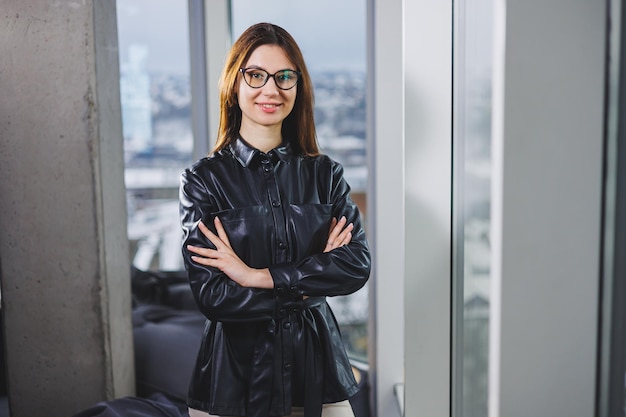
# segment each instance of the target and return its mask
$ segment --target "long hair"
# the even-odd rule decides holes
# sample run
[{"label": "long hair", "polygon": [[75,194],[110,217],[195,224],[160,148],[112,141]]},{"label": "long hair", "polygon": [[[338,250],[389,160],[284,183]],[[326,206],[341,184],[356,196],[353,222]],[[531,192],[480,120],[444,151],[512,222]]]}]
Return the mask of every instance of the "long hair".
[{"label": "long hair", "polygon": [[319,154],[315,128],[313,104],[314,100],[312,83],[299,46],[288,32],[279,26],[269,23],[258,23],[246,29],[234,43],[227,57],[219,82],[220,106],[220,115],[217,140],[213,153],[221,150],[238,137],[242,118],[242,113],[238,104],[236,92],[240,74],[239,69],[243,67],[255,49],[263,45],[276,45],[283,49],[290,60],[301,74],[297,87],[297,92],[294,107],[282,124],[282,136],[291,142],[292,147],[296,153],[313,156]]}]

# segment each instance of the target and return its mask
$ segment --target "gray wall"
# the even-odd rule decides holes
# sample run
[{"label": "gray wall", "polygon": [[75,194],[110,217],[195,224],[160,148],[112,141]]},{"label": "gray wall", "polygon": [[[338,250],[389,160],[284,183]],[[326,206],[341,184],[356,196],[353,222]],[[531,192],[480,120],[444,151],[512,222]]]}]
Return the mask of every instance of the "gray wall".
[{"label": "gray wall", "polygon": [[494,72],[493,134],[492,281],[490,368],[490,416],[594,416],[599,287],[602,190],[606,21],[606,3],[590,1],[499,0],[497,4],[496,57]]},{"label": "gray wall", "polygon": [[130,304],[129,265],[124,188],[115,1],[51,2],[44,0],[3,0],[0,30],[0,209],[0,269],[11,416],[67,416],[102,399],[132,394],[134,383]]}]

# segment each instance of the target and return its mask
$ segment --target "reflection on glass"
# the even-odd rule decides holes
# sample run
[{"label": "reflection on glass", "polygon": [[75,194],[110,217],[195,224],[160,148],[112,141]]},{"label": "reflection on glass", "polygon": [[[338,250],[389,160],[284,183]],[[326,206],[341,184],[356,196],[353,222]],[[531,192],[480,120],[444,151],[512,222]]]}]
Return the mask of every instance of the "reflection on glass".
[{"label": "reflection on glass", "polygon": [[[365,0],[349,0],[341,2],[326,0],[311,2],[292,2],[286,9],[281,1],[267,0],[259,10],[258,3],[248,0],[231,0],[231,9],[233,32],[233,40],[237,38],[245,28],[262,20],[282,26],[293,35],[301,48],[314,84],[315,102],[315,120],[319,144],[322,151],[341,163],[345,170],[345,176],[352,188],[352,196],[364,216],[367,216],[366,200],[367,172],[365,146],[366,122],[366,101],[365,16],[366,4]],[[368,298],[367,287],[350,296],[328,298],[338,320],[347,349],[352,358],[367,361],[367,336]],[[320,31],[319,21],[324,21],[324,29]]]},{"label": "reflection on glass", "polygon": [[120,58],[120,88],[124,142],[125,171],[128,211],[128,233],[131,246],[131,260],[133,265],[142,270],[183,270],[182,258],[180,254],[180,226],[178,220],[178,188],[180,171],[191,163],[193,142],[191,127],[191,100],[189,70],[187,2],[176,0],[117,0],[118,31]]},{"label": "reflection on glass", "polygon": [[460,5],[456,29],[459,34],[457,38],[456,82],[457,88],[455,96],[457,113],[455,121],[457,125],[455,143],[459,144],[456,157],[458,168],[457,215],[459,255],[457,273],[458,285],[463,288],[462,299],[456,300],[457,308],[461,310],[455,344],[458,359],[455,383],[461,395],[456,396],[455,415],[459,417],[483,417],[488,415],[488,370],[490,255],[490,163],[491,125],[491,63],[492,41],[492,0],[466,0]]}]

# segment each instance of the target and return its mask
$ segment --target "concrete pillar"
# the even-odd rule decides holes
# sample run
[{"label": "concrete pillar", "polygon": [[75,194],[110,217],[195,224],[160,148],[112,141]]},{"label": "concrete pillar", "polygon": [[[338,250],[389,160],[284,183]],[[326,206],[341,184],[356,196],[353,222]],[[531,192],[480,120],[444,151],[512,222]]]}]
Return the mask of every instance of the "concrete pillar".
[{"label": "concrete pillar", "polygon": [[34,0],[2,0],[0,34],[0,269],[11,416],[68,416],[101,400],[133,394],[134,377],[129,274],[129,253],[126,232],[126,210],[123,177],[123,160],[115,0],[62,1]]}]

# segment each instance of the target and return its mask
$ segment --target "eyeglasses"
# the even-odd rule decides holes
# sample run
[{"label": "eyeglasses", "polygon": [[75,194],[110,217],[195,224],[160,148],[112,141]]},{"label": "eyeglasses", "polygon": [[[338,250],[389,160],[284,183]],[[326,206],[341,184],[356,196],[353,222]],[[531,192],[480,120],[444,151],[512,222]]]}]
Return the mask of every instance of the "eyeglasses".
[{"label": "eyeglasses", "polygon": [[274,79],[276,85],[279,89],[288,90],[294,87],[299,81],[301,74],[300,72],[288,69],[280,70],[273,74],[270,74],[265,70],[258,68],[240,68],[240,71],[247,85],[253,88],[261,88],[267,83],[270,77]]}]

